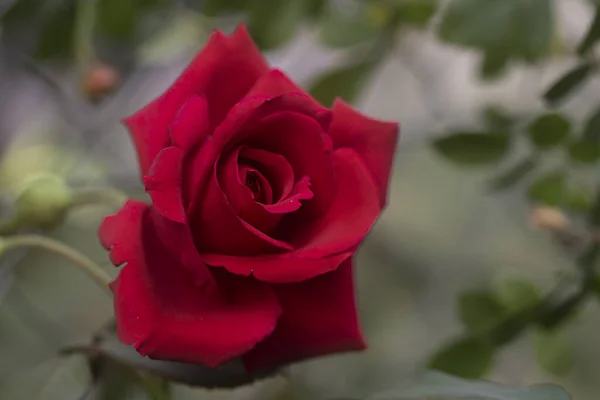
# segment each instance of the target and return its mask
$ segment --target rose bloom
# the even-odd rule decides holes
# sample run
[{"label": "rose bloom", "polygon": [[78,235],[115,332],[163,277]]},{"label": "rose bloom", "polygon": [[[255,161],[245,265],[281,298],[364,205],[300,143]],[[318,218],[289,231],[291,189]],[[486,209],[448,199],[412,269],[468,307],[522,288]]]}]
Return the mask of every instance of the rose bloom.
[{"label": "rose bloom", "polygon": [[339,100],[327,110],[278,70],[268,67],[243,25],[230,37],[216,31],[203,49],[166,92],[124,121],[134,141],[145,188],[152,200],[151,204],[129,200],[116,215],[106,217],[98,232],[115,265],[125,264],[113,285],[118,339],[151,358],[201,364],[212,367],[239,357],[249,371],[263,370],[310,357],[366,348],[358,322],[352,274],[352,257],[385,205],[388,182],[398,135],[398,124],[370,119]]}]

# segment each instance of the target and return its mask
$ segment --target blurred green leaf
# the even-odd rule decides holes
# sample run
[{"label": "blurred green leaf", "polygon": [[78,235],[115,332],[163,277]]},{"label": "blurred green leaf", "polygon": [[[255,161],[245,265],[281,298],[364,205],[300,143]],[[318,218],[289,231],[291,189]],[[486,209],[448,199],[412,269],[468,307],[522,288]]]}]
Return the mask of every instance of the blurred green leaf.
[{"label": "blurred green leaf", "polygon": [[531,172],[536,168],[538,161],[537,157],[531,156],[526,158],[525,158],[501,172],[490,180],[489,185],[490,190],[497,191],[507,189],[517,184]]},{"label": "blurred green leaf", "polygon": [[465,46],[482,49],[497,48],[499,43],[504,44],[503,36],[507,36],[505,31],[511,27],[518,2],[514,0],[455,0],[450,3],[440,26],[439,34],[444,40]]},{"label": "blurred green leaf", "polygon": [[529,199],[534,202],[547,205],[554,206],[560,205],[565,198],[566,188],[566,174],[562,171],[556,171],[545,175],[535,181],[529,189],[528,192]]},{"label": "blurred green leaf", "polygon": [[588,212],[592,208],[593,204],[593,199],[590,193],[581,187],[575,187],[569,189],[565,203],[565,206],[570,210],[576,212]]},{"label": "blurred green leaf", "polygon": [[432,144],[435,151],[447,159],[459,164],[473,166],[493,164],[501,160],[507,154],[510,147],[510,137],[502,133],[485,133],[459,132],[434,140]]},{"label": "blurred green leaf", "polygon": [[343,67],[329,71],[321,76],[314,82],[309,91],[314,98],[327,107],[331,105],[337,96],[349,102],[353,101],[359,93],[374,67],[374,63],[364,62],[357,64]]},{"label": "blurred green leaf", "polygon": [[167,0],[98,0],[96,11],[96,21],[99,32],[108,37],[114,39],[121,40],[134,38],[138,33],[144,17],[147,12],[159,10],[166,7],[171,3]]},{"label": "blurred green leaf", "polygon": [[324,15],[320,24],[320,40],[328,46],[336,48],[341,48],[353,46],[374,39],[378,33],[378,29],[374,25],[369,22],[364,13],[359,13],[351,15],[346,15],[338,12],[330,11]]},{"label": "blurred green leaf", "polygon": [[583,133],[583,138],[590,141],[596,142],[600,142],[600,109],[598,109],[586,121]]},{"label": "blurred green leaf", "polygon": [[[214,368],[205,367],[199,364],[192,364],[177,362],[154,360],[141,356],[131,347],[123,344],[112,334],[105,334],[99,342],[92,345],[65,349],[64,352],[71,353],[81,353],[95,356],[103,362],[107,361],[120,364],[138,372],[151,374],[159,378],[192,386],[207,388],[232,388],[251,383],[270,376],[277,372],[272,370],[251,374],[247,371],[240,360],[235,360]],[[147,383],[142,382],[144,389],[148,389]]]},{"label": "blurred green leaf", "polygon": [[486,50],[483,54],[483,58],[481,62],[479,71],[481,78],[487,80],[491,80],[499,78],[502,74],[506,72],[509,60],[509,56],[506,52],[502,51],[494,50]]},{"label": "blurred green leaf", "polygon": [[484,376],[489,369],[493,361],[494,354],[494,350],[492,346],[484,342],[470,338],[466,338],[453,342],[443,348],[432,357],[428,364],[428,368],[438,371],[445,372],[457,376],[470,379],[475,379]]},{"label": "blurred green leaf", "polygon": [[516,13],[517,27],[518,36],[513,39],[516,43],[519,50],[520,58],[528,62],[534,62],[540,59],[549,53],[551,45],[554,28],[553,3],[552,0],[535,0],[523,1],[517,0],[520,7]]},{"label": "blurred green leaf", "polygon": [[600,143],[586,140],[582,138],[576,142],[571,144],[569,151],[570,158],[575,161],[582,164],[591,164],[595,163],[600,160]]},{"label": "blurred green leaf", "polygon": [[548,149],[561,144],[568,138],[571,128],[571,123],[564,115],[557,113],[549,113],[539,117],[529,125],[529,136],[532,142],[540,149]]},{"label": "blurred green leaf", "polygon": [[458,298],[458,311],[460,319],[465,326],[473,333],[479,333],[487,330],[498,324],[506,315],[506,310],[494,295],[494,294],[488,291],[472,291],[459,294],[461,295]]},{"label": "blurred green leaf", "polygon": [[280,46],[290,40],[299,27],[305,12],[306,5],[305,0],[281,0],[274,2],[271,0],[255,0],[248,3],[246,11],[249,17],[249,30],[253,38],[260,48],[265,49],[272,49]]},{"label": "blurred green leaf", "polygon": [[76,3],[69,1],[59,3],[56,8],[47,14],[45,22],[42,26],[34,56],[37,58],[44,60],[57,58],[62,59],[68,59],[72,54],[72,48],[76,10]]},{"label": "blurred green leaf", "polygon": [[582,63],[569,71],[558,80],[545,92],[544,97],[546,102],[552,105],[556,105],[570,95],[582,85],[589,76],[593,69],[592,65],[588,63]]},{"label": "blurred green leaf", "polygon": [[566,391],[558,386],[546,384],[520,387],[513,387],[486,381],[475,381],[465,380],[438,372],[428,371],[413,381],[402,384],[399,388],[376,394],[366,400],[571,400]]},{"label": "blurred green leaf", "polygon": [[326,4],[327,4],[326,0],[306,0],[307,2],[306,11],[307,15],[313,18],[319,17],[322,14]]},{"label": "blurred green leaf", "polygon": [[539,365],[546,371],[556,376],[563,377],[569,374],[574,364],[574,356],[573,351],[560,331],[556,330],[549,331],[537,327],[533,332],[532,340],[536,359]]},{"label": "blurred green leaf", "polygon": [[512,313],[515,313],[527,309],[540,303],[542,299],[536,287],[530,282],[524,279],[512,278],[502,282],[495,291],[500,304]]},{"label": "blurred green leaf", "polygon": [[395,2],[394,7],[398,15],[399,22],[408,25],[416,27],[424,27],[434,15],[437,8],[437,2],[434,0],[402,0]]},{"label": "blurred green leaf", "polygon": [[62,400],[66,398],[80,398],[88,389],[91,383],[85,358],[77,355],[66,357],[57,360],[53,370],[45,379],[32,400]]},{"label": "blurred green leaf", "polygon": [[205,0],[203,3],[203,7],[198,10],[207,16],[215,16],[223,14],[230,13],[236,11],[241,11],[245,9],[246,0]]},{"label": "blurred green leaf", "polygon": [[572,143],[569,151],[571,159],[582,164],[591,164],[600,160],[600,109],[598,109],[587,119],[581,137],[576,142]]},{"label": "blurred green leaf", "polygon": [[461,45],[485,51],[485,58],[482,72],[487,71],[483,76],[492,76],[501,70],[509,59],[514,58],[530,62],[537,61],[549,52],[553,31],[553,12],[550,0],[534,0],[525,2],[520,0],[453,0],[450,4],[440,26],[439,35],[444,40]]},{"label": "blurred green leaf", "polygon": [[587,32],[585,37],[579,45],[577,51],[580,56],[587,54],[592,48],[600,39],[600,5],[596,5],[595,10],[595,14],[592,22]]},{"label": "blurred green leaf", "polygon": [[486,106],[483,110],[481,115],[484,123],[487,129],[491,131],[506,132],[510,131],[514,125],[516,121],[508,112],[500,107],[494,106]]}]

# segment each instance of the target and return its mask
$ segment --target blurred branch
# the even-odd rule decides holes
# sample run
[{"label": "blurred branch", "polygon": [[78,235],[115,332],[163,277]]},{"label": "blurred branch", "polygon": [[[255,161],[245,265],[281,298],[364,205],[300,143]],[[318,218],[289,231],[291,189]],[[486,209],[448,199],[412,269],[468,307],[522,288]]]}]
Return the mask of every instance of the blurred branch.
[{"label": "blurred branch", "polygon": [[79,0],[77,4],[77,11],[75,23],[74,50],[78,82],[80,83],[87,72],[94,62],[95,54],[93,46],[93,40],[97,0]]},{"label": "blurred branch", "polygon": [[72,264],[88,274],[102,289],[110,293],[109,284],[113,279],[107,273],[92,260],[82,253],[58,241],[39,235],[30,234],[28,235],[18,235],[4,238],[0,243],[0,250],[3,253],[9,250],[24,248],[33,248],[45,250],[60,256],[71,262]]}]

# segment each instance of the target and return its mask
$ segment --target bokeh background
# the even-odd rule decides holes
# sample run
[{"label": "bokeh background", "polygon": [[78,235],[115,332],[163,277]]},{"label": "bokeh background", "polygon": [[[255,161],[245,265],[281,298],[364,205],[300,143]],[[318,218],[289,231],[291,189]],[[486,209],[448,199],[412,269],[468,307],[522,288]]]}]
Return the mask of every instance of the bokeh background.
[{"label": "bokeh background", "polygon": [[[288,375],[232,391],[209,391],[174,385],[172,399],[311,399],[356,398],[413,376],[444,345],[465,331],[456,310],[464,292],[506,288],[506,282],[534,285],[541,294],[573,271],[573,256],[546,231],[532,228],[532,203],[526,196],[529,176],[506,190],[489,192],[488,179],[529,153],[530,144],[519,138],[507,156],[481,166],[461,165],[437,153],[431,141],[455,131],[475,131],[514,119],[518,137],[521,121],[549,109],[543,95],[555,81],[584,62],[595,63],[593,49],[577,54],[594,18],[597,1],[579,0],[0,0],[0,191],[6,204],[0,215],[9,215],[11,197],[28,176],[41,172],[59,173],[75,186],[112,185],[143,198],[134,150],[120,121],[166,89],[216,27],[228,33],[244,21],[268,59],[327,105],[338,95],[373,117],[401,122],[401,138],[396,158],[388,207],[359,254],[356,268],[361,316],[371,349],[363,353],[329,357],[294,365]],[[57,357],[58,348],[86,341],[112,316],[111,299],[82,274],[54,256],[35,252],[10,253],[0,261],[0,399],[83,399],[89,378],[83,361]],[[600,308],[591,300],[557,334],[544,339],[529,330],[495,354],[484,377],[513,385],[555,381],[568,389],[575,400],[597,399],[600,394]],[[95,236],[98,223],[112,209],[98,205],[71,212],[65,224],[47,232],[87,254],[115,274]],[[600,105],[600,80],[592,72],[557,105],[578,126]],[[569,171],[585,190],[591,191],[600,171],[593,164]],[[544,153],[538,175],[564,165],[564,153],[555,150]],[[106,399],[145,399],[144,392],[124,386]],[[473,361],[468,351],[454,358],[457,369]]]}]

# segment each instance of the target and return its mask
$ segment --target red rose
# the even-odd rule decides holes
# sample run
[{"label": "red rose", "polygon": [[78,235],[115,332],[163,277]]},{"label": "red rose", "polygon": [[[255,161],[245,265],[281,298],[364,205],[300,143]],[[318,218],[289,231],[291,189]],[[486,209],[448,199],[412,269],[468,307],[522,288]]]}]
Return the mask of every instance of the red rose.
[{"label": "red rose", "polygon": [[262,369],[313,356],[365,348],[365,344],[357,319],[352,274],[352,256],[383,208],[399,125],[369,119],[338,100],[329,111],[278,71],[269,68],[243,26],[230,37],[216,31],[204,49],[165,93],[125,121],[135,142],[144,183],[153,204],[130,200],[116,215],[107,217],[100,228],[100,236],[115,265],[125,264],[113,286],[119,339],[152,358],[216,366],[239,356],[249,370]]}]

